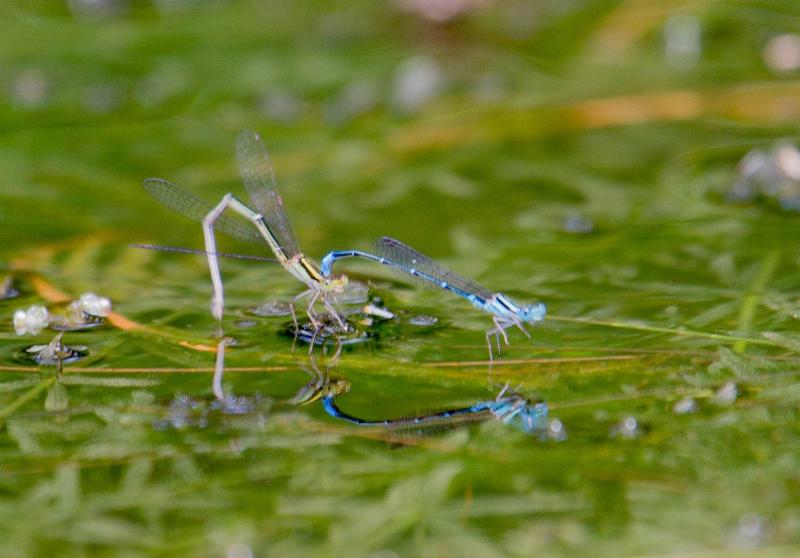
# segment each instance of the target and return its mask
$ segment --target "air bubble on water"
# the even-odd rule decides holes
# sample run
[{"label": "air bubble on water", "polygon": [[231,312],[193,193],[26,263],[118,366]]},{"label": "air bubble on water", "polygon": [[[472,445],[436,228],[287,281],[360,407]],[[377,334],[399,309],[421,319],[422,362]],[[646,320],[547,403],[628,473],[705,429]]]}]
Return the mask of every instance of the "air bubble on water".
[{"label": "air bubble on water", "polygon": [[674,403],[672,409],[675,414],[688,414],[697,412],[700,409],[695,399],[691,397],[685,397]]},{"label": "air bubble on water", "polygon": [[712,399],[715,404],[721,406],[729,406],[733,404],[738,397],[738,388],[736,383],[732,381],[728,381],[717,389]]},{"label": "air bubble on water", "polygon": [[559,419],[553,419],[549,421],[547,426],[546,435],[547,439],[551,441],[560,442],[567,440],[568,436],[566,429],[563,424]]},{"label": "air bubble on water", "polygon": [[417,56],[404,60],[396,69],[394,79],[392,100],[396,108],[402,112],[411,113],[420,109],[438,95],[443,86],[444,78],[441,70],[438,64],[433,58],[425,56]]},{"label": "air bubble on water", "polygon": [[611,429],[611,437],[627,440],[635,439],[641,436],[641,431],[640,426],[636,418],[632,416],[627,416],[622,419]]},{"label": "air bubble on water", "polygon": [[735,529],[734,534],[731,540],[733,547],[740,549],[752,549],[761,546],[765,541],[768,535],[768,531],[767,524],[763,516],[753,512],[749,512],[740,516]]},{"label": "air bubble on water", "polygon": [[794,34],[781,34],[770,39],[765,48],[763,54],[764,60],[767,66],[776,73],[785,73],[797,71],[800,67],[800,35]]},{"label": "air bubble on water", "polygon": [[11,89],[11,95],[13,102],[17,105],[27,109],[33,109],[42,107],[46,104],[49,87],[49,83],[43,71],[37,68],[32,68],[23,71],[17,75],[12,84]]}]

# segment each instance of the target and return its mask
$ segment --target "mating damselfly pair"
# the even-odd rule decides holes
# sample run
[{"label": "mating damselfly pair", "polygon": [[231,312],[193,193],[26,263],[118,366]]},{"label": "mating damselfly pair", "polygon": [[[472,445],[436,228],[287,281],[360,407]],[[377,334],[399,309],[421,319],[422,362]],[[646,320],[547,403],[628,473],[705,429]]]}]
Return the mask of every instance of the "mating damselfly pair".
[{"label": "mating damselfly pair", "polygon": [[[279,263],[294,277],[306,285],[306,289],[292,301],[308,297],[306,313],[315,329],[322,324],[314,306],[320,303],[343,334],[350,330],[346,319],[336,307],[336,298],[343,293],[348,283],[347,275],[332,275],[332,267],[339,259],[355,257],[377,262],[395,271],[416,279],[426,285],[446,290],[468,300],[476,307],[492,315],[493,327],[485,332],[490,361],[493,357],[492,336],[500,350],[500,336],[508,344],[507,329],[515,326],[530,338],[523,324],[543,321],[546,311],[543,303],[519,305],[502,293],[494,292],[442,266],[416,250],[393,238],[381,237],[375,244],[375,254],[359,250],[338,250],[327,253],[320,266],[302,253],[276,187],[273,170],[260,136],[254,132],[245,130],[237,138],[236,148],[239,170],[250,199],[252,208],[228,192],[217,205],[208,203],[162,179],[150,178],[143,181],[144,188],[156,199],[169,208],[203,225],[205,248],[213,288],[211,311],[215,319],[221,319],[224,311],[224,292],[216,248],[215,229],[244,240],[267,243]],[[229,209],[251,222],[249,227],[223,213]],[[298,326],[294,306],[290,305],[296,331]]]}]

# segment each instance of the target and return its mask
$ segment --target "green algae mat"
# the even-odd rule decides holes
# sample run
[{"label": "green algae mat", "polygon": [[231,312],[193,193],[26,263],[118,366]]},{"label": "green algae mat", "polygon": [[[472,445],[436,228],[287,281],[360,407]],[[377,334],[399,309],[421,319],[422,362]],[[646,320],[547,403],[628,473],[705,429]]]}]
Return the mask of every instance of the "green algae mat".
[{"label": "green algae mat", "polygon": [[[374,2],[8,0],[0,4],[0,523],[0,556],[339,556],[356,557],[553,556],[789,557],[800,553],[800,142],[800,8],[794,0]],[[213,204],[228,191],[247,199],[236,167],[235,138],[243,128],[260,132],[269,151],[283,201],[303,252],[314,260],[335,249],[368,249],[382,234],[398,238],[465,276],[521,302],[545,302],[548,315],[525,336],[516,328],[490,364],[484,335],[491,317],[455,295],[423,287],[373,263],[348,260],[336,265],[355,287],[337,302],[365,334],[358,342],[317,347],[310,358],[302,335],[295,340],[286,304],[305,287],[274,263],[224,259],[226,315],[218,324],[209,313],[211,288],[205,257],[140,249],[135,242],[203,249],[202,228],[159,205],[142,188],[143,178],[163,177]],[[546,413],[530,429],[491,413],[442,415],[511,396]],[[88,319],[71,303],[87,292],[110,299],[112,310],[104,319]],[[271,257],[268,247],[220,237],[218,250]],[[225,340],[225,376],[214,375],[220,339]],[[395,421],[396,429],[354,424],[348,417],[370,422]],[[37,326],[36,305],[59,317]]]}]

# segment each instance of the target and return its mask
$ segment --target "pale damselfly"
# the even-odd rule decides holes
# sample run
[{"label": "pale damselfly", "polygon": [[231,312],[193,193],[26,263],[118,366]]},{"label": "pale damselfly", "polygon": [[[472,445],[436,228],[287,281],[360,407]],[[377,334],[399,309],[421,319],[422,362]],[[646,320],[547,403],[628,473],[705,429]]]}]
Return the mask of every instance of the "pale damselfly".
[{"label": "pale damselfly", "polygon": [[[222,318],[224,310],[224,292],[217,255],[214,228],[242,240],[267,243],[280,264],[293,276],[306,285],[307,289],[292,300],[309,297],[306,313],[316,329],[320,326],[312,307],[319,300],[343,332],[348,329],[344,320],[330,302],[331,295],[343,292],[347,284],[347,276],[326,277],[315,262],[301,253],[281,198],[276,189],[273,170],[266,150],[259,135],[246,129],[237,136],[236,150],[240,173],[255,211],[230,193],[226,194],[217,205],[210,204],[160,178],[144,179],[143,186],[150,195],[167,207],[203,225],[205,248],[213,289],[211,308],[212,315],[218,320]],[[232,210],[251,222],[253,229],[223,214],[226,209]],[[293,319],[297,330],[297,321],[292,308]]]}]

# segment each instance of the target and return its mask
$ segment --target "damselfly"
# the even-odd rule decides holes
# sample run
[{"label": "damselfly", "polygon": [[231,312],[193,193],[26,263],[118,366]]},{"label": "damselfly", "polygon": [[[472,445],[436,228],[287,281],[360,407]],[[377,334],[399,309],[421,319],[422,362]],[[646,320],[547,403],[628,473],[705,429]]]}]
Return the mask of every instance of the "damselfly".
[{"label": "damselfly", "polygon": [[325,410],[331,416],[359,426],[374,427],[391,430],[418,431],[422,432],[444,428],[450,428],[461,425],[495,419],[507,424],[512,424],[518,420],[523,431],[529,433],[540,431],[547,425],[548,410],[547,403],[540,401],[532,401],[505,387],[495,399],[476,403],[468,407],[446,410],[413,417],[381,420],[368,420],[359,418],[340,410],[335,400],[342,390],[329,390],[322,399]]},{"label": "damselfly", "polygon": [[382,237],[375,242],[375,254],[357,250],[334,251],[323,257],[321,270],[324,276],[329,276],[336,261],[343,258],[354,257],[364,258],[387,266],[394,270],[418,279],[424,284],[441,288],[467,299],[476,307],[491,314],[494,327],[486,331],[486,337],[490,360],[493,359],[491,336],[495,335],[498,353],[500,352],[500,335],[509,344],[508,337],[505,330],[513,326],[517,327],[530,339],[530,335],[522,324],[540,322],[545,318],[546,308],[543,303],[525,304],[517,304],[506,295],[494,292],[442,266],[423,254],[403,243],[390,237]]},{"label": "damselfly", "polygon": [[[255,211],[230,193],[226,194],[217,205],[210,204],[184,191],[168,181],[158,178],[144,179],[143,186],[149,194],[164,205],[188,218],[202,223],[205,241],[205,248],[213,289],[211,308],[212,315],[218,320],[222,318],[224,310],[224,292],[217,255],[214,228],[243,240],[267,243],[280,264],[292,275],[307,286],[307,290],[292,300],[309,297],[307,315],[316,328],[319,324],[313,309],[316,302],[321,301],[327,311],[343,331],[348,330],[344,320],[333,306],[330,299],[331,295],[343,292],[347,284],[347,277],[343,275],[334,277],[324,276],[316,263],[301,253],[281,198],[276,189],[274,175],[267,153],[258,134],[245,130],[238,135],[236,148],[239,170]],[[232,210],[251,222],[253,229],[223,214],[226,209]],[[296,330],[297,322],[292,309]]]}]

